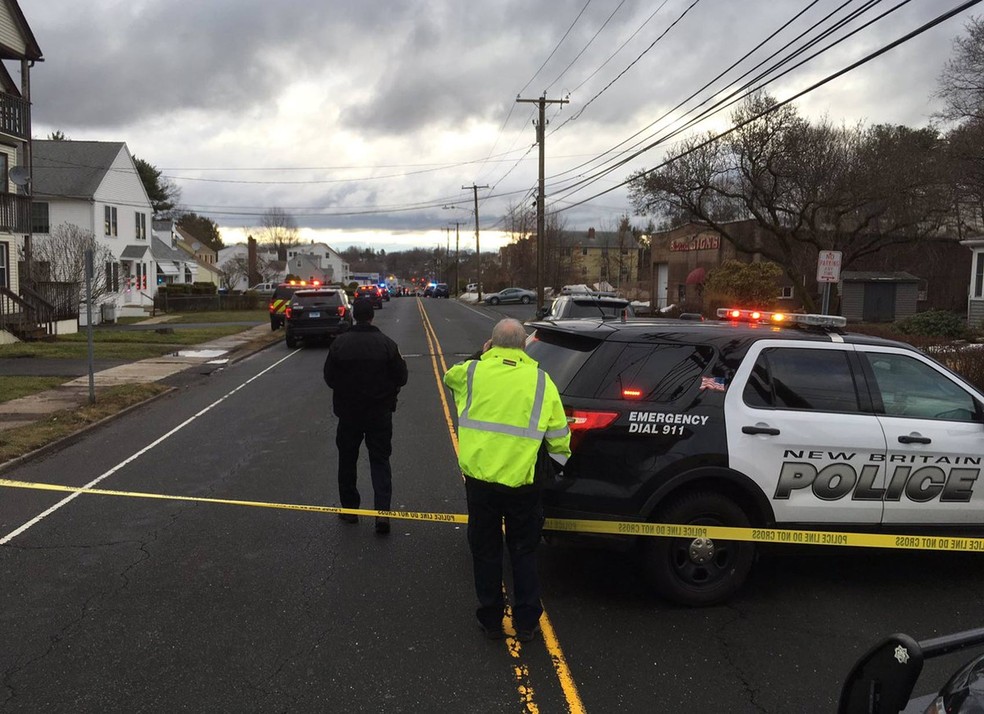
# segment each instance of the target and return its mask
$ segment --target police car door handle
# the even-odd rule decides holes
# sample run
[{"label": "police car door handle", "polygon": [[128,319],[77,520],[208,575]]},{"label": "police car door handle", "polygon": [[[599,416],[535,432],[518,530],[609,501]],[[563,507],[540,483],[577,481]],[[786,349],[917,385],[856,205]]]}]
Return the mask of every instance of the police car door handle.
[{"label": "police car door handle", "polygon": [[898,437],[898,442],[905,444],[917,443],[922,444],[930,444],[932,440],[930,438],[917,435],[902,435]]},{"label": "police car door handle", "polygon": [[780,430],[775,428],[762,426],[742,426],[742,433],[752,435],[756,435],[761,434],[766,435],[777,436],[780,434]]}]

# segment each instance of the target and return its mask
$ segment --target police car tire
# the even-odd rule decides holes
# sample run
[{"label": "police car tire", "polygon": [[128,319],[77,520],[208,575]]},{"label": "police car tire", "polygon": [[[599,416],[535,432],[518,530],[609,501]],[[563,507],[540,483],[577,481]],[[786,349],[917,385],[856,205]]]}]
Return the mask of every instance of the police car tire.
[{"label": "police car tire", "polygon": [[285,336],[285,342],[287,348],[292,349],[297,346],[297,341],[295,337],[288,331]]},{"label": "police car tire", "polygon": [[[726,601],[743,585],[752,567],[754,556],[754,544],[748,542],[714,540],[714,556],[707,565],[699,565],[692,562],[688,554],[693,538],[645,537],[642,548],[646,576],[658,594],[669,601],[688,606],[708,606]],[[711,491],[697,491],[684,495],[658,510],[656,520],[661,523],[750,527],[749,518],[742,508],[726,496]]]}]

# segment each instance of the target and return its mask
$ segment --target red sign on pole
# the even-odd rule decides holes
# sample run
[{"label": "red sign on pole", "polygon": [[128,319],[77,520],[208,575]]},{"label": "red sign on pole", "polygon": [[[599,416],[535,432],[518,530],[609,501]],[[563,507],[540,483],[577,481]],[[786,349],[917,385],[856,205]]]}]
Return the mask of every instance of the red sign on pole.
[{"label": "red sign on pole", "polygon": [[842,255],[841,251],[826,250],[819,252],[817,272],[817,282],[822,283],[834,283],[839,282],[840,278]]}]

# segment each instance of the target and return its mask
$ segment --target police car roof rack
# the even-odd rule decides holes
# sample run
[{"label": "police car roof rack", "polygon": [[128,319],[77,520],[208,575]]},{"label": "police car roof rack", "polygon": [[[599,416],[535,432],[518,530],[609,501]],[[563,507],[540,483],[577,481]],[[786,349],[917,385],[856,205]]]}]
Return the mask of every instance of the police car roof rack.
[{"label": "police car roof rack", "polygon": [[717,308],[717,315],[719,319],[752,324],[768,324],[776,326],[786,326],[825,332],[841,332],[847,321],[844,317],[831,315],[786,313],[740,308]]}]

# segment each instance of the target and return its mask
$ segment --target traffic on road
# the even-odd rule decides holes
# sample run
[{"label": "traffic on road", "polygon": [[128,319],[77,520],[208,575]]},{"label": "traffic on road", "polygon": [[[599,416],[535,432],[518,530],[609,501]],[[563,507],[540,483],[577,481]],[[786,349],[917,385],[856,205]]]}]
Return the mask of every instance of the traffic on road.
[{"label": "traffic on road", "polygon": [[[957,535],[934,528],[973,520],[982,508],[974,471],[984,451],[976,392],[930,362],[874,340],[848,344],[812,331],[806,339],[728,321],[711,325],[713,341],[694,323],[675,332],[674,346],[615,317],[536,323],[536,304],[467,304],[453,300],[400,299],[377,312],[373,323],[398,343],[411,373],[393,418],[393,532],[381,538],[366,517],[355,527],[337,520],[335,419],[321,373],[330,341],[279,343],[208,377],[181,380],[176,391],[35,460],[0,473],[0,632],[0,711],[402,711],[561,712],[620,711],[833,712],[852,664],[876,643],[899,631],[922,639],[979,627],[984,585],[979,553],[951,546]],[[476,628],[461,474],[457,469],[454,411],[440,379],[449,366],[476,352],[502,316],[517,317],[535,333],[529,351],[558,382],[576,435],[570,471],[551,487],[547,544],[538,551],[543,598],[542,640],[488,642]],[[706,462],[703,502],[669,499],[661,511],[659,488],[638,478],[660,459],[652,447],[663,453]],[[807,409],[795,401],[841,398],[817,378],[791,382],[803,365],[819,363],[828,384],[835,383],[839,358],[856,400]],[[742,460],[766,459],[783,476],[767,484],[728,484],[724,474]],[[927,661],[914,694],[935,693],[967,656],[951,655]],[[876,420],[884,453],[928,453],[953,438],[933,463],[878,455],[862,426],[892,407],[906,412]],[[872,539],[855,548],[776,535],[808,528]],[[585,516],[640,528],[591,536],[562,529]],[[879,547],[878,534],[919,522],[913,548]],[[692,525],[672,538],[644,537],[644,527],[667,517]],[[719,538],[715,527],[761,525],[755,543]],[[600,479],[606,460],[625,466],[625,481]],[[359,479],[368,486],[368,462],[362,456]]]}]

